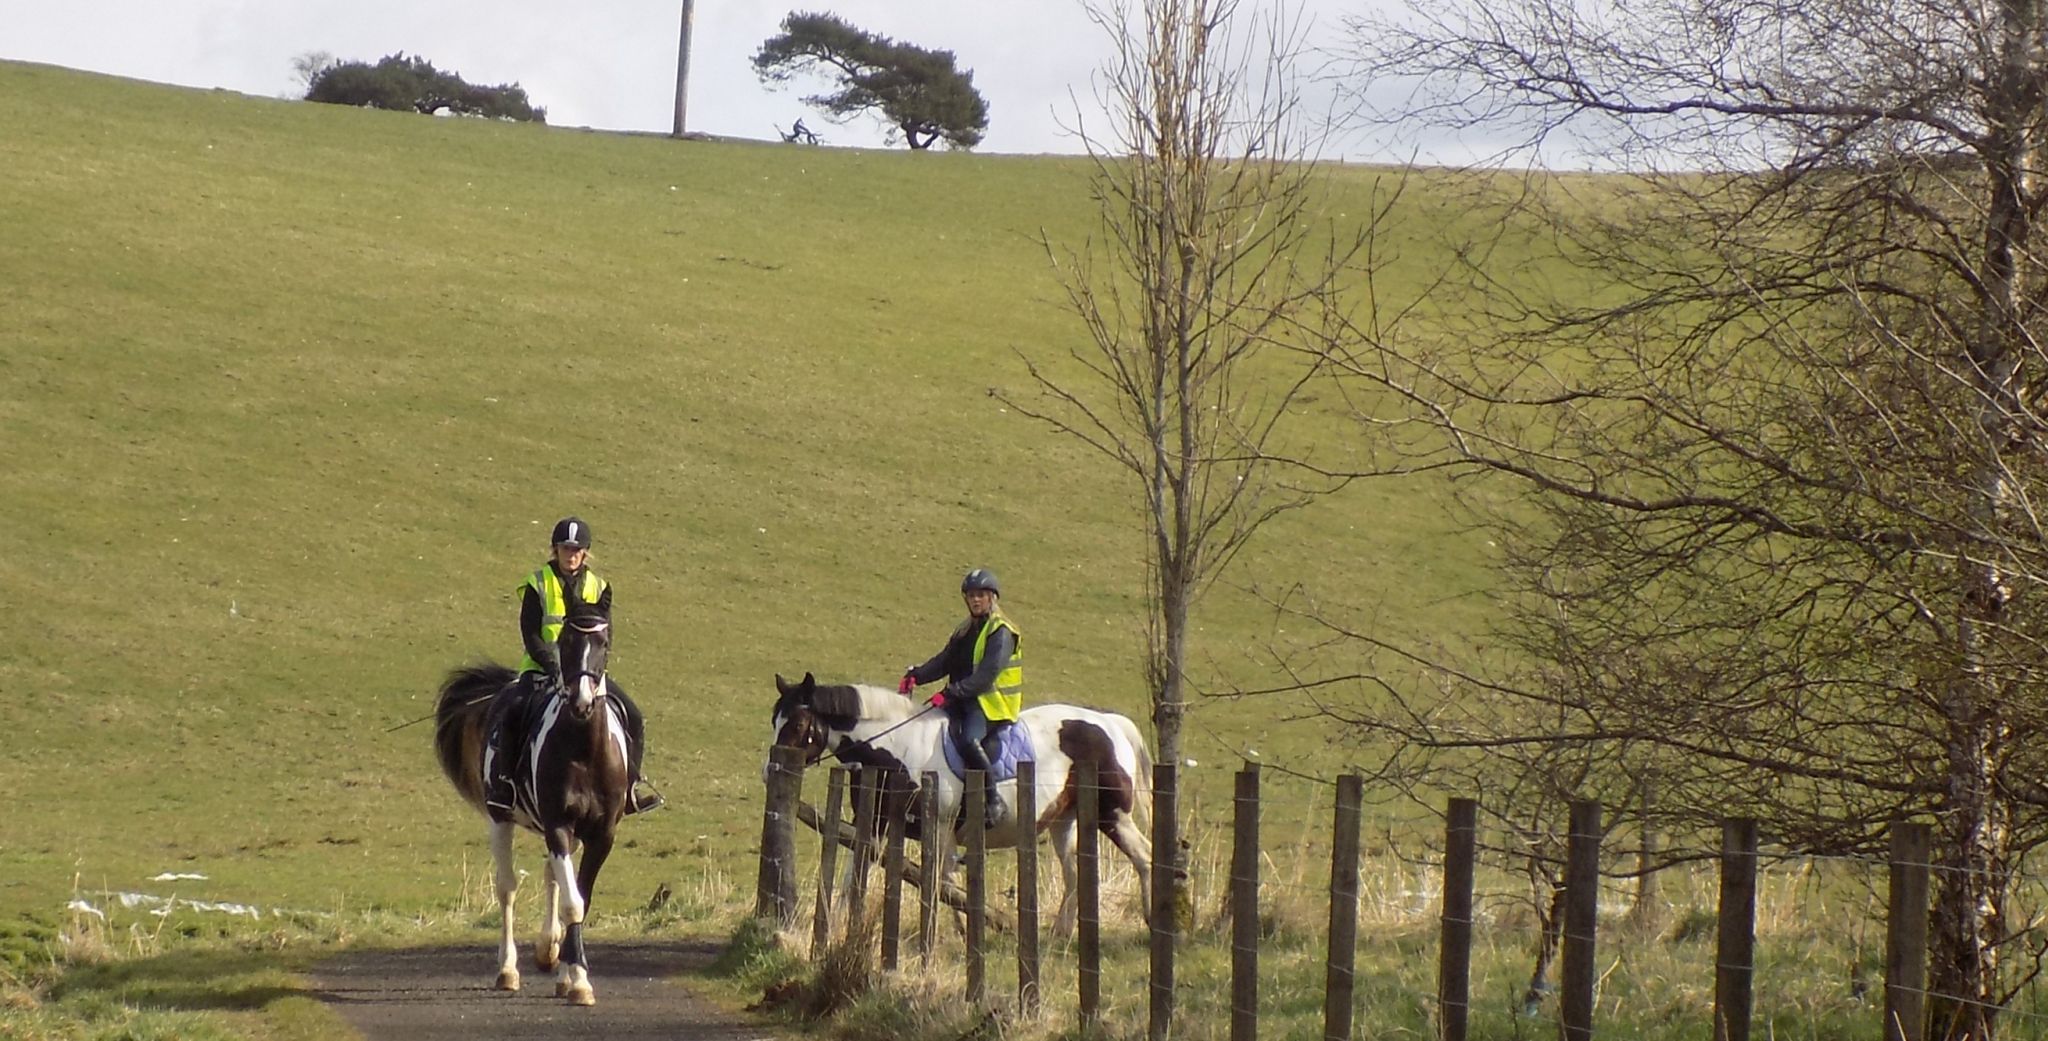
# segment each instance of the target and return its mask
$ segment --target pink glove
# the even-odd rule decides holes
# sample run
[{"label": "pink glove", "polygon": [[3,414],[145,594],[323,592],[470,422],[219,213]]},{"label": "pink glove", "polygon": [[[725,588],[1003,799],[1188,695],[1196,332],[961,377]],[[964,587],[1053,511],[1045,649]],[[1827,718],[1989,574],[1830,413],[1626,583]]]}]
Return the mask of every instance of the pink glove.
[{"label": "pink glove", "polygon": [[899,682],[898,691],[899,695],[908,696],[913,692],[916,686],[916,682],[913,673],[906,672]]},{"label": "pink glove", "polygon": [[946,700],[946,691],[943,689],[931,696],[928,703],[934,707],[944,707]]}]

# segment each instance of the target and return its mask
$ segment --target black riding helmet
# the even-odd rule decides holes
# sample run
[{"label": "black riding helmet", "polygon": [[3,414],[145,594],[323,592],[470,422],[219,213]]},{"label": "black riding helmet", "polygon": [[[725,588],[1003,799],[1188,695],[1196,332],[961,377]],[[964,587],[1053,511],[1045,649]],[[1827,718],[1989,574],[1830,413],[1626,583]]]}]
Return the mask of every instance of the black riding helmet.
[{"label": "black riding helmet", "polygon": [[974,591],[985,590],[1000,597],[1001,593],[996,575],[988,569],[977,568],[968,572],[962,580],[961,591],[963,595]]},{"label": "black riding helmet", "polygon": [[552,544],[558,546],[564,545],[580,549],[588,549],[592,543],[592,536],[590,526],[578,517],[571,516],[561,520],[554,526],[551,539]]}]

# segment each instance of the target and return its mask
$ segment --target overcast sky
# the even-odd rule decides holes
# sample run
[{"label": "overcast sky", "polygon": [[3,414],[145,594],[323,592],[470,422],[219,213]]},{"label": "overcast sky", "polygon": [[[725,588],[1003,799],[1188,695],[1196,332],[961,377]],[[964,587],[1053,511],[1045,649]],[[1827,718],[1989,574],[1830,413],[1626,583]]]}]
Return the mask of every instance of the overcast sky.
[{"label": "overcast sky", "polygon": [[[555,125],[666,132],[671,126],[681,0],[500,0],[453,3],[442,0],[0,0],[0,57],[60,65],[155,81],[273,96],[294,94],[293,57],[322,50],[344,59],[372,60],[397,51],[419,54],[473,82],[522,84]],[[747,59],[793,8],[831,11],[862,28],[925,47],[952,49],[990,103],[991,125],[981,151],[1011,153],[1078,152],[1081,144],[1061,127],[1073,123],[1074,99],[1093,105],[1092,74],[1102,65],[1109,42],[1072,0],[697,0],[688,112],[690,130],[763,139],[800,116],[831,144],[881,145],[885,129],[871,117],[833,126],[798,100],[807,90],[764,86],[753,73]],[[1300,5],[1324,41],[1336,36],[1342,15],[1369,0],[1306,0]],[[1337,146],[1332,157],[1379,161],[1363,144]]]}]

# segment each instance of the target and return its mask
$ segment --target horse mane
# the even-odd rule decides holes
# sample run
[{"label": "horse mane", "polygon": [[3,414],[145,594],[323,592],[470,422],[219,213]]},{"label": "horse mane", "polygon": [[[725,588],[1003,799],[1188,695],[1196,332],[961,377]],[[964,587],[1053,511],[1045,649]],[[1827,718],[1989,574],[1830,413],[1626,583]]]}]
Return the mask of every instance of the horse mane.
[{"label": "horse mane", "polygon": [[908,717],[917,709],[913,701],[889,689],[861,684],[817,687],[812,696],[812,709],[822,715],[857,720],[875,720],[892,721]]}]

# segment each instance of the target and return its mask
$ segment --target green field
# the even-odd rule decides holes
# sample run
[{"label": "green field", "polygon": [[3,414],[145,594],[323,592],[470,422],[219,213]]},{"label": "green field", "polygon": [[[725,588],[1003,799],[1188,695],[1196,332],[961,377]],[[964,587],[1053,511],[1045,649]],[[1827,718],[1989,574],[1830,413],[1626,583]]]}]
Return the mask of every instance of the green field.
[{"label": "green field", "polygon": [[[141,890],[160,872],[204,873],[183,895],[306,911],[443,908],[484,853],[479,825],[444,787],[418,718],[450,666],[517,654],[515,582],[542,558],[548,524],[576,511],[598,531],[597,564],[617,585],[618,675],[648,708],[651,773],[677,808],[635,823],[604,884],[632,897],[696,859],[742,868],[753,839],[774,674],[885,681],[935,648],[958,610],[957,575],[972,564],[997,568],[1030,639],[1032,697],[1070,697],[1141,714],[1142,530],[1130,484],[1078,443],[1004,408],[988,391],[1031,392],[1019,351],[1056,364],[1080,335],[1037,239],[1077,243],[1094,227],[1084,161],[697,142],[353,110],[165,87],[32,65],[0,64],[0,285],[0,428],[11,462],[0,474],[1,580],[22,614],[1,658],[0,914],[53,915],[74,890]],[[1263,681],[1273,622],[1246,587],[1301,584],[1418,632],[1468,631],[1485,610],[1483,537],[1457,530],[1434,483],[1366,485],[1272,526],[1206,606],[1194,655],[1202,682]],[[1221,791],[1236,747],[1324,770],[1342,762],[1319,728],[1286,726],[1282,704],[1205,704],[1190,735],[1194,789]],[[1383,170],[1330,168],[1337,210],[1360,215]],[[1444,207],[1413,186],[1398,233],[1419,246]],[[1332,412],[1303,435],[1339,447],[1361,434]]]}]

